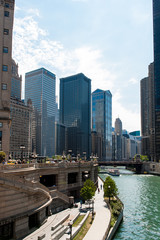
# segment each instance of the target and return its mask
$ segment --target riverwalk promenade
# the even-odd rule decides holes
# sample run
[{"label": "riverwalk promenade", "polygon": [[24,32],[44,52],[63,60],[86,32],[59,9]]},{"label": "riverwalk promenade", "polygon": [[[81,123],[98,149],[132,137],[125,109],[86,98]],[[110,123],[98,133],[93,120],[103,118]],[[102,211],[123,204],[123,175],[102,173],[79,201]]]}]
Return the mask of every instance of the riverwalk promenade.
[{"label": "riverwalk promenade", "polygon": [[[106,203],[104,202],[103,193],[104,195],[103,189],[100,189],[100,186],[104,184],[103,183],[99,177],[98,180],[98,184],[100,191],[98,194],[98,189],[95,194],[94,207],[95,217],[93,222],[89,230],[86,235],[83,239],[86,240],[104,240],[105,238],[106,232],[109,226],[111,215]],[[78,204],[78,208],[75,208],[67,209],[59,213],[53,215],[49,217],[48,218],[45,224],[44,224],[38,229],[23,239],[26,240],[35,240],[40,239],[39,236],[45,236],[41,239],[45,240],[49,240],[52,239],[52,233],[51,228],[57,224],[59,222],[66,217],[66,221],[64,222],[64,226],[68,225],[67,223],[71,220],[75,218],[75,217],[79,212],[86,211],[87,213],[88,208],[88,204],[82,204],[82,208],[81,209],[79,202]],[[63,235],[60,239],[61,240],[65,240],[70,237],[69,232],[69,227],[66,231],[67,233]],[[74,231],[74,227],[73,226],[72,231]],[[68,218],[65,216],[69,215],[69,217]]]}]

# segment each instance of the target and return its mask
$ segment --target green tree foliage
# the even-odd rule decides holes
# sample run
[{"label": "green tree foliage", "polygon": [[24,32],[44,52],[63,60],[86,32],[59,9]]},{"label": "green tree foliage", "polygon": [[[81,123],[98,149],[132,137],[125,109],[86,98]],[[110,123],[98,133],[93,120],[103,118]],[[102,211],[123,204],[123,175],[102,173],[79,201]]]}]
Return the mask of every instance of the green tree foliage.
[{"label": "green tree foliage", "polygon": [[4,160],[5,160],[6,155],[5,152],[1,151],[0,152],[0,163]]},{"label": "green tree foliage", "polygon": [[106,178],[104,184],[104,196],[107,197],[112,197],[118,195],[118,189],[114,180],[109,176],[107,177]]},{"label": "green tree foliage", "polygon": [[141,160],[144,161],[149,161],[149,159],[147,155],[141,155]]},{"label": "green tree foliage", "polygon": [[96,186],[94,185],[93,181],[92,181],[89,179],[88,178],[85,182],[83,187],[80,192],[81,197],[85,200],[89,200],[93,198],[92,197],[94,196],[96,190]]}]

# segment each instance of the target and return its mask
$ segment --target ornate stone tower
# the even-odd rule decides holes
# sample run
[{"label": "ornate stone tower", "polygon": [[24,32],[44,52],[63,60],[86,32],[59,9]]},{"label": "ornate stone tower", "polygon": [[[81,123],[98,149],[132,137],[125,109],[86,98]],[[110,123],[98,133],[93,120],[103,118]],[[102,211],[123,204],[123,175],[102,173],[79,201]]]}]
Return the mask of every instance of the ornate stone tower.
[{"label": "ornate stone tower", "polygon": [[5,158],[8,158],[9,150],[10,128],[10,106],[11,86],[11,77],[12,55],[12,34],[13,26],[14,10],[14,6],[15,0],[0,0],[0,151],[4,151],[5,152],[7,157]]}]

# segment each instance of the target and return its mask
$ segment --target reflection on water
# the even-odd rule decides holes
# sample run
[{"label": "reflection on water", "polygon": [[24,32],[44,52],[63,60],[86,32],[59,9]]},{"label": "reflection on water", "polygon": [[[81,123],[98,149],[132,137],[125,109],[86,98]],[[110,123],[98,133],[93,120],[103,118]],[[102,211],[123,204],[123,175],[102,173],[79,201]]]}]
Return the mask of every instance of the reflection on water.
[{"label": "reflection on water", "polygon": [[[117,185],[119,192],[119,196],[124,204],[124,218],[122,223],[114,239],[115,240],[121,240],[119,239],[128,240],[160,240],[160,193],[159,189],[160,185],[160,177],[156,176],[148,175],[140,175],[134,174],[130,171],[130,175],[126,175],[128,171],[123,168],[119,168],[122,174],[118,177],[113,177]],[[102,174],[101,177],[105,180],[107,174]]]}]

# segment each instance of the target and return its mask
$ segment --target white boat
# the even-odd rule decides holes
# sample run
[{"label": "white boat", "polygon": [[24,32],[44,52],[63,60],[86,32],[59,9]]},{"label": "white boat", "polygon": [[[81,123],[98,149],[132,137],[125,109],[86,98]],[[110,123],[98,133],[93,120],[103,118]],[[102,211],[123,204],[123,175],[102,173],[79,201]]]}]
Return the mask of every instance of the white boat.
[{"label": "white boat", "polygon": [[120,174],[119,169],[109,169],[108,172],[109,175],[115,176],[119,176]]}]

